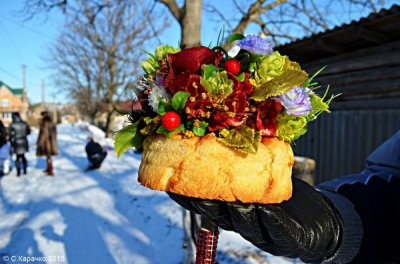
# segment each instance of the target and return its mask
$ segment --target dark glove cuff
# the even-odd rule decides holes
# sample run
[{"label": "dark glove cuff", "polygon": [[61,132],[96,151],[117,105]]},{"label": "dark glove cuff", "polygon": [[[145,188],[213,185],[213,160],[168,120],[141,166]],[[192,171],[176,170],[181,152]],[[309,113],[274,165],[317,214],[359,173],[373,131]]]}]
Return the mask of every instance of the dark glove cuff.
[{"label": "dark glove cuff", "polygon": [[363,229],[362,222],[360,217],[355,210],[353,204],[347,199],[343,196],[339,194],[324,190],[319,190],[330,200],[340,214],[342,222],[342,235],[339,247],[334,255],[328,259],[325,259],[322,263],[328,264],[335,263],[348,263],[352,261],[359,251],[361,244],[363,233]]}]

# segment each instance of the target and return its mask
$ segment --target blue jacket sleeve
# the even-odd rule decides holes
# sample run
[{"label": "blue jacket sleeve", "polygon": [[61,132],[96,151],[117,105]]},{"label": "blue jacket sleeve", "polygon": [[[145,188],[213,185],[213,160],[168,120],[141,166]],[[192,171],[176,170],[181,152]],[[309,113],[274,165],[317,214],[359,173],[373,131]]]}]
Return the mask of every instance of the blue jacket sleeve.
[{"label": "blue jacket sleeve", "polygon": [[400,140],[400,130],[375,150],[367,159],[365,170],[358,174],[341,177],[324,183],[318,186],[319,190],[331,200],[341,215],[342,221],[342,233],[341,242],[335,255],[324,263],[399,263],[400,259]]}]

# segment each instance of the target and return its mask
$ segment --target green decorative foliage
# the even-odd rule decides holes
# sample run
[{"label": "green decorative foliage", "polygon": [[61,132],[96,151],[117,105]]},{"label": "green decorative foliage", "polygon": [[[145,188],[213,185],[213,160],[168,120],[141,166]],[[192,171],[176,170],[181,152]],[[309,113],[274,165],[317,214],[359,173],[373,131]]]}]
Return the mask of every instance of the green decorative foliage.
[{"label": "green decorative foliage", "polygon": [[262,138],[261,133],[260,131],[256,131],[254,137],[254,139],[251,145],[247,147],[241,148],[237,148],[238,150],[246,153],[255,154],[257,153],[260,142]]},{"label": "green decorative foliage", "polygon": [[153,118],[147,117],[146,117],[142,120],[145,122],[146,126],[140,130],[140,134],[144,136],[146,136],[152,134],[157,128],[161,121],[161,116],[157,116]]},{"label": "green decorative foliage", "polygon": [[245,73],[243,72],[235,77],[241,82],[243,82],[245,79]]},{"label": "green decorative foliage", "polygon": [[239,148],[243,151],[245,151],[252,148],[253,145],[256,140],[257,142],[255,135],[256,134],[254,129],[249,128],[248,126],[242,125],[242,126],[228,130],[229,134],[227,136],[220,138],[221,141],[227,145],[232,147]]},{"label": "green decorative foliage", "polygon": [[291,143],[307,132],[307,119],[303,116],[296,116],[288,114],[283,114],[285,115],[278,115],[277,120],[278,125],[278,129],[276,135],[279,138],[290,143]]},{"label": "green decorative foliage", "polygon": [[141,50],[150,56],[147,59],[141,63],[141,65],[146,74],[151,76],[155,76],[157,72],[160,68],[160,64],[159,61],[164,60],[166,59],[169,53],[175,53],[181,50],[179,48],[175,48],[171,46],[165,45],[161,45],[156,48],[155,55],[143,50]]},{"label": "green decorative foliage", "polygon": [[146,116],[148,117],[144,117],[143,120],[146,124],[147,125],[153,122],[153,118]]},{"label": "green decorative foliage", "polygon": [[227,42],[230,44],[235,41],[238,40],[240,40],[244,38],[245,36],[241,34],[236,33],[236,34],[231,35],[228,39]]},{"label": "green decorative foliage", "polygon": [[325,65],[324,67],[323,67],[314,74],[313,76],[309,77],[303,85],[304,88],[305,86],[305,88],[310,86],[317,85],[319,84],[317,82],[313,82],[314,78],[322,72],[326,67]]},{"label": "green decorative foliage", "polygon": [[158,113],[163,116],[166,113],[173,110],[172,105],[168,103],[162,100],[161,100],[158,105]]},{"label": "green decorative foliage", "polygon": [[[260,64],[264,69],[258,68],[257,73],[258,78],[256,78],[257,85],[256,85],[252,99],[257,101],[261,101],[266,99],[270,97],[277,96],[285,93],[293,87],[302,85],[306,81],[308,76],[306,72],[302,70],[299,64],[295,62],[290,61],[287,56],[281,56],[276,55],[273,59],[267,59],[262,60]],[[271,67],[263,64],[270,62],[271,60],[275,67]],[[274,52],[273,54],[266,57],[269,57],[276,53],[279,52]]]},{"label": "green decorative foliage", "polygon": [[200,77],[200,81],[201,85],[205,88],[206,91],[219,97],[223,99],[230,95],[233,91],[234,84],[233,80],[229,79],[226,71],[213,71],[212,75],[208,78],[205,75],[205,70],[202,77]]},{"label": "green decorative foliage", "polygon": [[204,65],[202,65],[206,67],[202,67],[203,71],[203,75],[206,79],[211,78],[213,77],[213,73],[216,71],[222,70],[223,69],[219,68],[212,64],[206,66]]},{"label": "green decorative foliage", "polygon": [[267,82],[276,77],[281,75],[284,72],[285,68],[285,64],[287,63],[286,59],[287,57],[286,56],[282,56],[279,52],[275,51],[270,55],[263,56],[261,60],[256,64],[255,79],[258,85]]},{"label": "green decorative foliage", "polygon": [[147,60],[142,62],[141,65],[146,74],[151,75],[155,75],[159,67],[159,64],[157,60],[152,57],[149,57]]},{"label": "green decorative foliage", "polygon": [[183,124],[180,124],[180,126],[174,130],[170,131],[166,129],[163,125],[159,126],[156,132],[158,134],[162,134],[166,136],[168,138],[172,138],[173,135],[180,132],[185,130],[185,128]]},{"label": "green decorative foliage", "polygon": [[172,101],[171,104],[173,109],[177,112],[181,112],[184,108],[187,100],[190,95],[190,93],[182,91],[178,92],[172,97]]},{"label": "green decorative foliage", "polygon": [[155,56],[160,60],[167,58],[168,54],[171,53],[173,54],[179,52],[180,50],[179,48],[175,48],[171,46],[167,45],[161,45],[157,47],[155,52]]},{"label": "green decorative foliage", "polygon": [[120,157],[129,147],[133,147],[137,148],[141,146],[143,139],[139,132],[138,134],[137,131],[140,121],[142,120],[138,120],[138,121],[125,127],[117,132],[115,141],[114,146],[118,157]]},{"label": "green decorative foliage", "polygon": [[198,123],[200,123],[198,127],[194,126],[193,125],[193,130],[192,130],[194,134],[194,135],[199,136],[200,136],[200,137],[205,135],[208,125],[208,123],[206,122],[201,121]]}]

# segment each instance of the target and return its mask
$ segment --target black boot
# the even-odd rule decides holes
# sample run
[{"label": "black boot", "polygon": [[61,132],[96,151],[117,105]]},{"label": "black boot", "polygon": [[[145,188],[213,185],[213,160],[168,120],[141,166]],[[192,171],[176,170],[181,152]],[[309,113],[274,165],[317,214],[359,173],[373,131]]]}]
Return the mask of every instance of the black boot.
[{"label": "black boot", "polygon": [[23,170],[23,174],[26,175],[27,173],[27,161],[24,154],[23,156],[22,154],[22,160]]},{"label": "black boot", "polygon": [[20,162],[17,158],[16,163],[17,178],[18,177],[20,176],[21,165],[20,167]]}]

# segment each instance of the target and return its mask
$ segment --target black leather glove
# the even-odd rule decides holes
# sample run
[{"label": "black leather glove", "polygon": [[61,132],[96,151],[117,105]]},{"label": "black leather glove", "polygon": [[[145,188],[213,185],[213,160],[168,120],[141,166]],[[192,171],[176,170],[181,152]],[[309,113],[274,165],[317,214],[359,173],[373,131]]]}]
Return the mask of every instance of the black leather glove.
[{"label": "black leather glove", "polygon": [[298,258],[305,262],[320,263],[325,259],[333,256],[340,242],[341,226],[341,220],[339,214],[329,200],[319,192],[301,180],[293,178],[293,195],[289,200],[280,204],[271,204],[267,205],[257,204],[230,203],[219,201],[197,199],[169,193],[170,197],[185,208],[212,220],[223,229],[235,231],[259,248],[274,255]]}]

